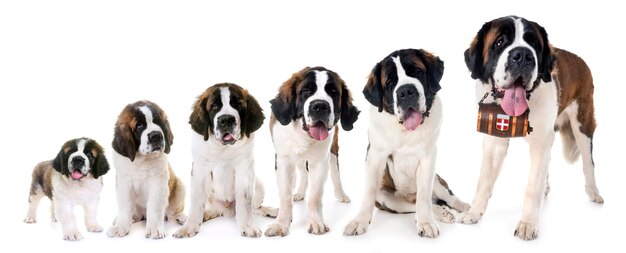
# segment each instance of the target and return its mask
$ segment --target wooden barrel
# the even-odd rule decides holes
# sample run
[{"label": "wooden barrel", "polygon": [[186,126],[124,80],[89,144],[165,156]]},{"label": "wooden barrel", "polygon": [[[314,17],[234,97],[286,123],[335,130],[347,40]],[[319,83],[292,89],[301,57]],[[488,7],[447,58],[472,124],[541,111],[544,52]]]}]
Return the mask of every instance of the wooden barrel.
[{"label": "wooden barrel", "polygon": [[494,103],[486,104],[480,103],[479,107],[477,123],[477,131],[483,133],[494,136],[506,138],[517,137],[524,137],[532,131],[528,119],[529,112],[528,108],[521,116],[511,116],[506,114],[503,110],[500,105]]}]

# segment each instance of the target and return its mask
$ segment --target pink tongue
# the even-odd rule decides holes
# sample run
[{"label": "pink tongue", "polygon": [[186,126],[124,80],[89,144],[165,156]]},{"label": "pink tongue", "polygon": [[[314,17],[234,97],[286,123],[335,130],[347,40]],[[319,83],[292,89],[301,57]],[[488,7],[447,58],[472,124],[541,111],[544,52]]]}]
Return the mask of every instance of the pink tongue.
[{"label": "pink tongue", "polygon": [[516,86],[505,90],[504,98],[502,98],[501,105],[502,109],[510,116],[518,116],[524,113],[528,107],[526,99],[526,89],[520,86]]},{"label": "pink tongue", "polygon": [[230,134],[226,134],[223,138],[223,140],[228,141],[232,140],[233,138],[234,137]]},{"label": "pink tongue", "polygon": [[403,125],[407,131],[412,131],[414,130],[422,123],[423,117],[422,113],[415,111],[412,110],[409,116],[404,119],[403,121]]},{"label": "pink tongue", "polygon": [[77,180],[78,179],[82,178],[83,174],[79,171],[78,170],[74,170],[71,174],[71,176],[72,178]]},{"label": "pink tongue", "polygon": [[325,140],[328,136],[328,131],[324,125],[322,124],[320,125],[318,125],[309,127],[308,133],[315,139],[319,141],[321,141]]}]

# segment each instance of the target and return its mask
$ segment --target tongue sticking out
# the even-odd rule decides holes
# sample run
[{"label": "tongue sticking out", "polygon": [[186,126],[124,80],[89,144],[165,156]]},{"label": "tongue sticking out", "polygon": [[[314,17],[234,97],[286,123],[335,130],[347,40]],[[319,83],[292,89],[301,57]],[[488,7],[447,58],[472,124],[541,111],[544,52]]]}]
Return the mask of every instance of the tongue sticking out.
[{"label": "tongue sticking out", "polygon": [[406,130],[411,131],[415,130],[422,122],[423,121],[423,117],[422,113],[412,109],[410,109],[409,113],[405,114],[405,118],[403,120],[403,125]]},{"label": "tongue sticking out", "polygon": [[310,136],[319,141],[321,141],[325,140],[328,136],[328,131],[324,124],[322,123],[318,123],[313,126],[309,127],[309,128],[308,132]]},{"label": "tongue sticking out", "polygon": [[230,141],[234,139],[234,137],[229,133],[228,133],[224,135],[223,140],[226,141]]},{"label": "tongue sticking out", "polygon": [[79,170],[75,170],[71,173],[71,177],[76,180],[77,180],[83,177],[83,175]]},{"label": "tongue sticking out", "polygon": [[502,98],[501,105],[502,109],[510,116],[518,116],[524,113],[528,107],[526,99],[526,89],[522,86],[515,85],[515,86],[505,90],[504,98]]}]

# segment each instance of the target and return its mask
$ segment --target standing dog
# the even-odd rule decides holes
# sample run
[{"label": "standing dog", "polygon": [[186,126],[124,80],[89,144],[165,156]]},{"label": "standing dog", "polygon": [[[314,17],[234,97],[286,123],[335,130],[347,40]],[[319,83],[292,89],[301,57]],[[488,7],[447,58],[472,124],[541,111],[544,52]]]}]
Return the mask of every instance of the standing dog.
[{"label": "standing dog", "polygon": [[264,196],[264,191],[260,181],[255,179],[253,151],[254,143],[254,132],[260,128],[264,119],[262,110],[256,99],[240,86],[228,82],[211,86],[199,96],[193,107],[189,122],[193,130],[192,137],[192,149],[193,163],[191,185],[191,207],[188,222],[173,235],[178,238],[196,236],[203,221],[223,215],[235,213],[237,223],[241,231],[241,236],[254,237],[261,237],[261,230],[254,224],[253,211],[264,216],[276,217],[276,209],[261,206]]},{"label": "standing dog", "polygon": [[344,235],[359,235],[365,233],[371,221],[374,206],[386,211],[403,213],[414,212],[419,236],[434,238],[439,235],[438,227],[434,220],[433,213],[443,222],[454,222],[454,217],[448,207],[461,211],[467,210],[469,206],[454,196],[443,179],[435,174],[436,144],[440,129],[442,114],[442,105],[436,94],[441,88],[439,83],[442,77],[444,69],[443,63],[439,58],[424,50],[406,49],[395,51],[386,57],[373,68],[363,92],[367,100],[371,103],[370,112],[369,145],[367,150],[365,194],[360,212],[345,228]]},{"label": "standing dog", "polygon": [[[551,155],[551,150],[556,130],[561,132],[564,153],[567,160],[573,162],[582,154],[584,175],[586,180],[586,192],[592,202],[603,203],[596,184],[592,154],[593,146],[592,142],[596,124],[594,115],[593,94],[594,87],[590,70],[582,59],[567,51],[550,46],[545,29],[536,23],[514,16],[508,16],[485,23],[465,52],[465,61],[473,79],[477,79],[476,87],[478,99],[490,93],[504,93],[503,98],[496,95],[485,98],[486,103],[498,103],[508,115],[517,116],[529,109],[529,121],[532,131],[525,138],[530,148],[531,168],[524,200],[523,212],[514,234],[524,240],[532,240],[538,236],[540,211],[544,195],[548,194],[548,167]],[[471,224],[478,222],[485,211],[509,144],[509,139],[489,136],[484,137],[482,166],[475,197],[470,209],[462,219],[462,223]]]},{"label": "standing dog", "polygon": [[270,130],[276,152],[276,162],[275,166],[279,191],[280,205],[277,221],[265,231],[265,236],[286,236],[289,232],[289,227],[292,220],[292,194],[295,178],[295,166],[307,166],[311,183],[307,219],[308,232],[314,234],[324,234],[330,230],[323,220],[321,200],[324,186],[331,160],[331,152],[334,156],[333,163],[339,163],[336,159],[338,148],[338,129],[333,129],[339,120],[345,131],[351,130],[360,113],[357,108],[353,106],[350,92],[342,79],[334,72],[321,67],[306,67],[296,73],[280,87],[278,95],[271,101],[272,115],[270,121]]},{"label": "standing dog", "polygon": [[146,219],[146,238],[160,239],[165,237],[164,218],[175,220],[180,224],[184,223],[187,218],[183,215],[185,191],[182,181],[176,177],[168,161],[168,155],[173,141],[173,137],[167,117],[162,109],[155,103],[148,101],[139,101],[125,107],[120,114],[116,123],[114,137],[112,144],[114,150],[113,155],[113,160],[116,170],[116,189],[118,205],[118,215],[112,227],[108,230],[107,235],[111,237],[122,237],[128,234],[133,221]]},{"label": "standing dog", "polygon": [[55,213],[61,223],[64,239],[72,241],[81,240],[82,236],[76,226],[76,219],[73,210],[76,205],[82,205],[85,210],[85,224],[88,232],[101,232],[102,228],[97,221],[97,212],[100,195],[103,184],[102,176],[108,172],[109,166],[101,146],[93,140],[86,138],[78,138],[66,142],[53,160],[39,163],[33,171],[29,200],[29,209],[24,223],[36,223],[36,212],[39,202],[43,196],[47,196],[52,202],[51,215],[52,220],[56,221]]}]

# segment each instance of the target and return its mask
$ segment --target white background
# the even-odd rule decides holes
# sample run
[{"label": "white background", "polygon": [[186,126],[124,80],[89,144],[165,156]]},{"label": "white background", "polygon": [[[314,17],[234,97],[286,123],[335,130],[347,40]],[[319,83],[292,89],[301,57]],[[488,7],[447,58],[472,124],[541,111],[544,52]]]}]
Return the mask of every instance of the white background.
[{"label": "white background", "polygon": [[[0,3],[0,153],[3,175],[0,179],[0,192],[2,199],[0,236],[6,249],[84,251],[139,250],[180,251],[267,251],[314,252],[343,249],[355,252],[381,252],[425,250],[452,251],[486,249],[496,251],[625,249],[619,240],[623,237],[624,183],[623,145],[624,57],[623,8],[599,1],[559,2],[545,1],[490,2],[434,3],[417,2],[319,1],[307,3],[263,1],[210,3],[187,1],[166,2],[162,1],[13,1]],[[356,105],[363,111],[352,132],[340,132],[340,160],[343,183],[353,203],[343,204],[336,201],[329,182],[323,202],[326,222],[331,228],[330,233],[319,237],[306,233],[305,203],[296,203],[289,237],[249,239],[240,237],[233,218],[221,218],[205,223],[196,238],[177,240],[170,236],[179,226],[167,223],[168,237],[158,242],[144,238],[143,223],[135,224],[129,236],[112,240],[104,234],[87,234],[82,223],[82,210],[77,210],[77,218],[85,239],[77,243],[62,242],[60,224],[50,224],[47,201],[42,201],[35,226],[24,224],[31,169],[40,161],[53,158],[65,140],[84,136],[94,138],[103,145],[110,157],[114,121],[124,105],[143,98],[159,103],[169,116],[175,139],[169,159],[178,175],[188,184],[190,171],[190,127],[187,122],[195,98],[210,85],[227,81],[243,85],[259,100],[269,118],[269,100],[274,97],[280,84],[303,66],[324,66],[339,73],[353,91]],[[363,170],[369,107],[361,92],[371,68],[392,51],[403,48],[424,48],[440,56],[446,65],[440,95],[444,104],[444,121],[440,138],[437,172],[446,179],[455,193],[468,203],[472,201],[477,181],[481,158],[482,136],[475,131],[474,83],[464,63],[463,52],[484,22],[510,14],[523,16],[544,26],[553,45],[575,52],[587,61],[594,75],[597,127],[594,139],[594,154],[599,189],[606,202],[602,207],[587,200],[580,161],[572,165],[563,162],[559,137],[554,144],[550,175],[552,190],[543,206],[540,239],[525,243],[512,235],[520,215],[529,166],[528,148],[523,140],[513,140],[489,207],[478,225],[441,224],[439,239],[423,239],[416,234],[413,215],[395,215],[377,211],[367,234],[356,237],[343,237],[343,229],[356,213],[360,204],[364,179]],[[272,146],[267,123],[258,131],[255,156],[257,175],[266,183],[266,204],[278,205]],[[109,227],[116,211],[114,168],[105,178],[98,219],[105,229]],[[255,220],[263,231],[273,220],[259,217]]]}]

